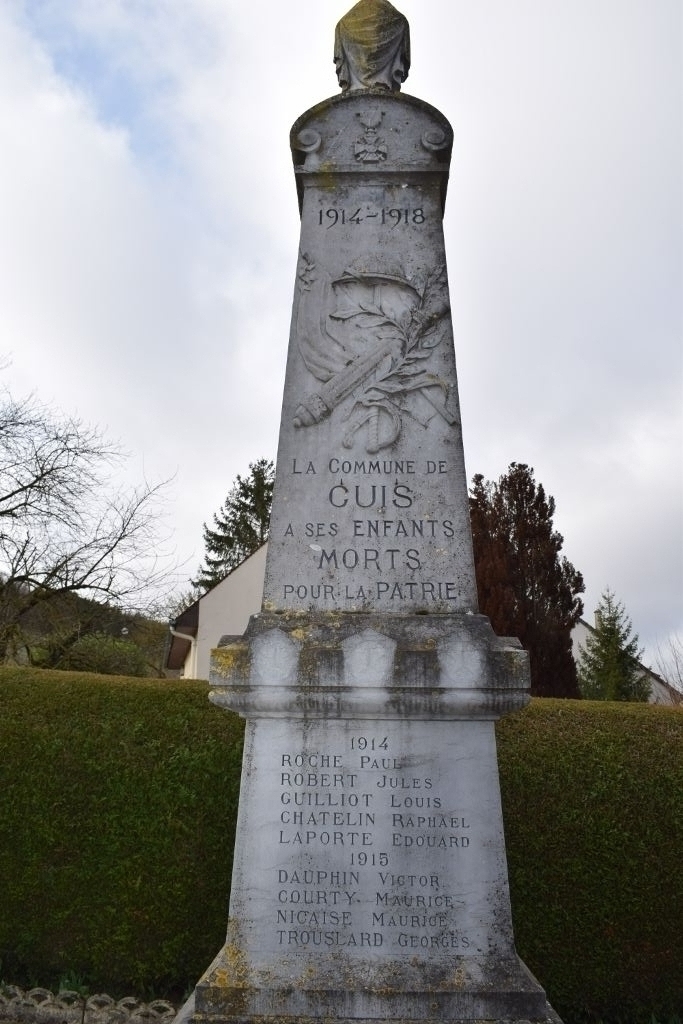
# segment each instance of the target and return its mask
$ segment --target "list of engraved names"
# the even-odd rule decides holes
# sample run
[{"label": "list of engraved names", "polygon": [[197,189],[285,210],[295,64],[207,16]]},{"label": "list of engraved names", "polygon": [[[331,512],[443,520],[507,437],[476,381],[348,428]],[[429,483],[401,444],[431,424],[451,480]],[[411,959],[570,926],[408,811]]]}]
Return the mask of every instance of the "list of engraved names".
[{"label": "list of engraved names", "polygon": [[463,902],[453,888],[452,858],[476,857],[476,834],[467,812],[451,806],[452,794],[430,772],[405,765],[395,739],[381,731],[352,733],[338,739],[338,750],[273,751],[278,777],[277,865],[273,867],[275,900],[272,919],[277,945],[309,949],[381,947],[395,955],[441,950],[468,951],[472,940],[458,928],[458,911]]}]

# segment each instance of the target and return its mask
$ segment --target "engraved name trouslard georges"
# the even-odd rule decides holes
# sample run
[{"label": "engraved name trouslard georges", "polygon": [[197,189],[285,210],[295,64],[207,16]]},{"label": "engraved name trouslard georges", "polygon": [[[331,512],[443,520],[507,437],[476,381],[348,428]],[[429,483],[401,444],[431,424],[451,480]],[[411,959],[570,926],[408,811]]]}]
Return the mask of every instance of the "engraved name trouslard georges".
[{"label": "engraved name trouslard georges", "polygon": [[[348,428],[342,442],[345,448],[352,448],[355,433],[367,424],[366,451],[372,454],[392,445],[400,437],[403,417],[406,413],[426,427],[436,410],[449,424],[457,423],[457,416],[449,407],[449,387],[445,381],[428,367],[431,356],[444,337],[443,322],[449,311],[445,266],[439,266],[420,280],[412,280],[399,270],[379,268],[375,271],[348,269],[336,280],[318,276],[313,262],[302,252],[298,275],[300,298],[297,328],[300,353],[307,368],[323,385],[303,399],[294,412],[294,426],[307,428],[322,421],[350,394],[354,399],[347,414]],[[419,394],[429,405],[413,400]]]}]

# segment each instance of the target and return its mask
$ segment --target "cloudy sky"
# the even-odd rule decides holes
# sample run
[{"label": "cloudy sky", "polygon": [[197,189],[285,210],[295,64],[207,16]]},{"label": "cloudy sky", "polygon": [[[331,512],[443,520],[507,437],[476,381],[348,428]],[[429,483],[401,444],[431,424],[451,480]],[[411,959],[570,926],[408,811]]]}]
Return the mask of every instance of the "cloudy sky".
[{"label": "cloudy sky", "polygon": [[[288,145],[289,125],[309,106],[338,91],[332,60],[333,28],[351,4],[329,0],[251,3],[223,0],[0,0],[0,355],[11,360],[3,379],[16,395],[34,391],[43,400],[101,426],[129,451],[131,478],[175,478],[168,491],[168,517],[182,578],[194,574],[203,554],[201,528],[251,460],[275,456],[298,237],[298,213]],[[411,21],[413,67],[404,90],[439,107],[455,127],[455,148],[445,223],[468,471],[497,479],[512,461],[527,462],[557,502],[556,525],[565,537],[565,553],[585,577],[587,619],[607,585],[622,600],[652,661],[655,644],[683,627],[683,5],[674,0],[405,0],[398,5]]]}]

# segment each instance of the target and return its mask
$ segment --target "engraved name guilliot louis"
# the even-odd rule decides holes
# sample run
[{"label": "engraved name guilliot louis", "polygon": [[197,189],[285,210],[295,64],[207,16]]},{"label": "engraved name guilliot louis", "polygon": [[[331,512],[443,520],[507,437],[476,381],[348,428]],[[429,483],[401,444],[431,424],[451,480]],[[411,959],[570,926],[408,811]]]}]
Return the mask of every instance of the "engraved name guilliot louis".
[{"label": "engraved name guilliot louis", "polygon": [[400,267],[384,265],[378,256],[374,270],[357,269],[352,265],[336,280],[319,273],[307,253],[301,253],[298,272],[299,304],[298,329],[299,350],[307,369],[322,383],[318,390],[307,395],[296,408],[293,422],[296,427],[311,427],[332,413],[347,397],[353,396],[344,417],[348,424],[342,443],[351,449],[355,434],[367,424],[366,449],[370,455],[390,446],[399,438],[406,413],[425,427],[437,412],[451,425],[458,419],[448,406],[449,385],[429,367],[430,358],[444,339],[443,322],[449,311],[445,265],[441,264],[420,278],[409,278]]}]

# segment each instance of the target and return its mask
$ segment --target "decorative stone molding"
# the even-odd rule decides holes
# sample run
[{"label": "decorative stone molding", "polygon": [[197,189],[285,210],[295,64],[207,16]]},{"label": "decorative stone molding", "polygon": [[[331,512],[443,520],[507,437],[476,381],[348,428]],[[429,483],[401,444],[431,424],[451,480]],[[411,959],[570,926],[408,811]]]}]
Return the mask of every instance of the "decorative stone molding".
[{"label": "decorative stone molding", "polygon": [[305,615],[261,614],[252,617],[244,638],[225,637],[213,655],[210,700],[245,715],[274,714],[296,714],[314,717],[445,719],[474,718],[492,720],[528,704],[528,656],[516,639],[496,637],[487,618],[478,615],[383,617],[369,614],[337,615],[333,620]]},{"label": "decorative stone molding", "polygon": [[0,1020],[20,1024],[104,1024],[129,1024],[147,1022],[151,1024],[169,1024],[175,1017],[177,1009],[166,1000],[156,1000],[146,1003],[132,996],[126,997],[117,1001],[105,994],[95,994],[84,999],[77,991],[63,990],[56,994],[48,989],[40,987],[24,990],[17,986],[2,984],[0,988]]}]

